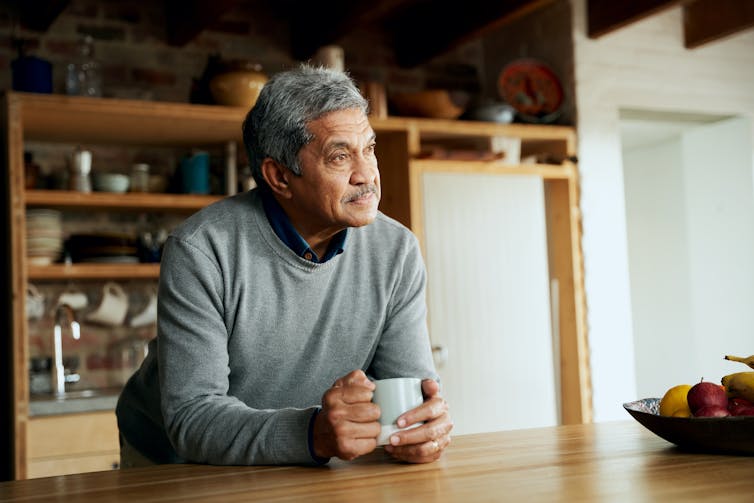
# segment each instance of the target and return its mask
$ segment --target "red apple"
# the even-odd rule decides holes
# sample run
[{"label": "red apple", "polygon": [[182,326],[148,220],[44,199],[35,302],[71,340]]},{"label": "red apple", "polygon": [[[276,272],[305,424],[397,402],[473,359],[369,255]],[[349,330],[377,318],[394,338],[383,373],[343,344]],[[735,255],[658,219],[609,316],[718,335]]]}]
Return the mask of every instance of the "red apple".
[{"label": "red apple", "polygon": [[731,413],[731,415],[736,416],[754,416],[754,406],[749,406],[751,407],[743,407],[739,408],[733,413]]},{"label": "red apple", "polygon": [[691,387],[687,394],[687,399],[690,410],[695,417],[699,414],[696,412],[703,408],[718,408],[727,410],[728,404],[728,398],[724,387],[714,383],[702,381]]},{"label": "red apple", "polygon": [[728,403],[728,410],[732,416],[754,416],[754,404],[747,400],[742,398],[734,397],[736,398],[729,398]]},{"label": "red apple", "polygon": [[728,403],[728,409],[731,415],[740,415],[738,412],[743,409],[754,408],[754,404],[747,400],[742,398],[734,397],[736,398],[729,398]]},{"label": "red apple", "polygon": [[725,417],[731,415],[727,408],[723,407],[713,406],[704,406],[696,411],[694,414],[694,417]]}]

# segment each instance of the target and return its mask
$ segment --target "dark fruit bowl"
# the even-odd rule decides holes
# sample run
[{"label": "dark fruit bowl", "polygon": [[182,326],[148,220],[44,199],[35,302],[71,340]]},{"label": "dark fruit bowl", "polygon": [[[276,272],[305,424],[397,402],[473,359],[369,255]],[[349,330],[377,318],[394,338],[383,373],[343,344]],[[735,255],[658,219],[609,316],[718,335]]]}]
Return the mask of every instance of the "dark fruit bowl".
[{"label": "dark fruit bowl", "polygon": [[685,450],[697,452],[754,455],[754,416],[736,416],[712,418],[696,418],[670,417],[660,416],[658,411],[660,398],[648,398],[622,404],[628,413],[642,425],[660,437],[672,443]]}]

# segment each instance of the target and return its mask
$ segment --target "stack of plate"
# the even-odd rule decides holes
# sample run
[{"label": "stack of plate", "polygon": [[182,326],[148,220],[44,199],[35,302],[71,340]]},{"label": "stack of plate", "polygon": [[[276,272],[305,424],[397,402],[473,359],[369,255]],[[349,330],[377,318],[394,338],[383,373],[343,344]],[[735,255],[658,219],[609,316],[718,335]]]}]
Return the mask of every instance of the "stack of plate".
[{"label": "stack of plate", "polygon": [[31,265],[47,265],[55,261],[60,257],[63,247],[62,215],[59,211],[48,209],[29,209],[26,216],[26,236],[27,256]]}]

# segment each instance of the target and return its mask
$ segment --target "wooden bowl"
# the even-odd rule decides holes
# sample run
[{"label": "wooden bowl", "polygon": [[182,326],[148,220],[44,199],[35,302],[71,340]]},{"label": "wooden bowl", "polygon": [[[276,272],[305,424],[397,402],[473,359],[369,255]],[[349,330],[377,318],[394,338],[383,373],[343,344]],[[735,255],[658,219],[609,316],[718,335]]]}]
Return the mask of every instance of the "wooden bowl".
[{"label": "wooden bowl", "polygon": [[463,112],[465,108],[454,102],[448,90],[428,90],[413,92],[396,93],[391,96],[391,102],[395,110],[399,115],[443,119],[457,119]]}]

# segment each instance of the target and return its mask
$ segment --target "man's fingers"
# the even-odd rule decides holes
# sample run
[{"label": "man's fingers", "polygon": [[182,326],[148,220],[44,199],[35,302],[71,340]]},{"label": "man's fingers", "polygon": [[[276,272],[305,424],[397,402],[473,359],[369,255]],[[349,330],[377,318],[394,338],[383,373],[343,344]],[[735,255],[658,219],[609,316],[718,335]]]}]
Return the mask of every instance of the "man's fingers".
[{"label": "man's fingers", "polygon": [[345,386],[341,387],[334,387],[327,391],[323,397],[323,405],[334,407],[339,403],[346,404],[371,403],[373,392],[372,390],[364,386]]},{"label": "man's fingers", "polygon": [[324,407],[323,410],[327,416],[329,421],[334,424],[340,422],[347,421],[359,423],[372,422],[377,422],[380,416],[380,408],[375,404],[368,402],[369,403],[345,404],[340,404],[334,407]]},{"label": "man's fingers", "polygon": [[400,446],[386,446],[385,449],[393,458],[410,463],[426,463],[434,461],[440,458],[443,452],[451,442],[451,438],[448,434],[436,439],[419,444]]},{"label": "man's fingers", "polygon": [[439,395],[440,389],[439,383],[432,379],[424,379],[421,384],[422,388],[423,396],[424,394],[425,399],[433,397],[436,395]]},{"label": "man's fingers", "polygon": [[338,457],[347,461],[353,460],[359,456],[372,452],[376,447],[376,438],[348,438],[338,443]]},{"label": "man's fingers", "polygon": [[425,423],[417,427],[397,432],[390,437],[390,443],[394,445],[413,445],[422,444],[448,435],[453,428],[453,424],[448,414],[444,414],[439,417]]},{"label": "man's fingers", "polygon": [[365,373],[362,370],[358,369],[348,373],[348,374],[342,377],[337,379],[333,385],[334,388],[352,385],[364,385],[373,390],[375,386],[373,382],[369,380]]},{"label": "man's fingers", "polygon": [[441,396],[437,395],[421,404],[420,406],[405,413],[400,416],[397,421],[398,426],[402,428],[416,423],[429,421],[442,415],[448,413],[448,404]]}]

